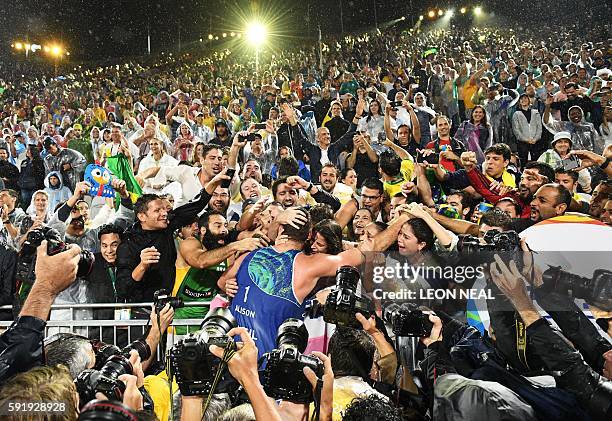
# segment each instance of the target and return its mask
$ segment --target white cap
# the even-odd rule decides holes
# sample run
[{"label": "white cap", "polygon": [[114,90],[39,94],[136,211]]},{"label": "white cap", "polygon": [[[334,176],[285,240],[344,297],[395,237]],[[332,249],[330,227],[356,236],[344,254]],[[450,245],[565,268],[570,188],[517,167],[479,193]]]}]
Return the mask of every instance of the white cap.
[{"label": "white cap", "polygon": [[554,149],[555,144],[558,140],[565,139],[569,140],[570,144],[570,149],[572,146],[572,135],[568,132],[556,132],[552,142],[550,142],[550,143]]},{"label": "white cap", "polygon": [[571,135],[569,132],[565,131],[560,131],[562,132],[558,132],[554,135],[553,144],[559,140],[562,139],[567,139],[571,141]]}]

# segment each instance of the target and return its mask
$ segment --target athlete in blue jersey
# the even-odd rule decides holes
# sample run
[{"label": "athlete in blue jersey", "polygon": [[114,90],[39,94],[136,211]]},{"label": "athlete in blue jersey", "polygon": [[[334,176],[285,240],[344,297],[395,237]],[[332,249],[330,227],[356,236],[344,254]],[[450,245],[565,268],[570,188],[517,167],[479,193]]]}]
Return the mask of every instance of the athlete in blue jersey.
[{"label": "athlete in blue jersey", "polygon": [[[281,224],[277,233],[286,239],[281,244],[257,250],[240,257],[235,263],[219,280],[219,286],[224,290],[226,279],[235,278],[238,285],[238,291],[231,304],[230,308],[239,326],[247,328],[255,341],[260,356],[276,348],[276,338],[278,327],[288,318],[304,319],[304,300],[314,288],[319,278],[325,276],[334,276],[338,268],[344,265],[357,266],[361,264],[364,251],[371,251],[372,241],[367,241],[360,245],[361,249],[355,248],[343,252],[335,256],[322,254],[308,255],[301,252],[311,229],[310,217],[306,210],[301,210],[307,222],[296,224],[299,228],[286,224]],[[296,212],[294,209],[284,212]],[[282,214],[277,217],[283,219]]]}]

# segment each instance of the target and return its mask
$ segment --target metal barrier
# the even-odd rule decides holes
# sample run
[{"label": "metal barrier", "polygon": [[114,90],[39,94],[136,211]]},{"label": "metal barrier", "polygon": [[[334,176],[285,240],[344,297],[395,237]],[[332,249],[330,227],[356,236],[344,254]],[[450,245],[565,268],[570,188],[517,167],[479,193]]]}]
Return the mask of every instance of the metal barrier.
[{"label": "metal barrier", "polygon": [[[98,303],[76,304],[55,304],[51,306],[51,310],[70,310],[70,319],[64,320],[47,320],[45,331],[45,337],[58,333],[74,333],[93,339],[98,339],[110,344],[122,347],[143,336],[150,323],[149,318],[143,319],[115,320],[74,319],[75,310],[112,309],[122,309],[141,308],[150,309],[153,303]],[[175,334],[176,328],[184,327],[188,331],[198,330],[203,319],[175,319],[168,330],[166,348],[172,347],[177,340],[184,336]],[[193,302],[185,302],[184,307],[207,307],[209,303]],[[13,321],[0,321],[0,332],[11,325]],[[0,306],[0,310],[11,310],[13,306]],[[158,359],[160,354],[158,347]]]}]

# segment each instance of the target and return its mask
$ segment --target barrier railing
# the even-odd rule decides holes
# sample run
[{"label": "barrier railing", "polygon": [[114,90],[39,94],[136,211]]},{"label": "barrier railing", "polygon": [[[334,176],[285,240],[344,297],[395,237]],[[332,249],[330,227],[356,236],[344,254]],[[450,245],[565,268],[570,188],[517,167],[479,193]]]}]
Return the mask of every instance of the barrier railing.
[{"label": "barrier railing", "polygon": [[[74,319],[75,311],[82,310],[105,309],[122,309],[141,308],[150,309],[153,303],[94,303],[72,304],[55,304],[51,306],[51,310],[70,310],[70,319],[46,321],[45,337],[57,333],[74,333],[93,339],[99,339],[109,344],[113,344],[122,347],[136,339],[143,337],[150,323],[149,319],[112,320],[80,319]],[[184,328],[184,332],[198,330],[203,319],[174,319],[167,332],[167,348],[171,347],[182,335],[176,335],[177,329]],[[207,307],[209,303],[195,302],[184,302],[185,307]],[[13,321],[0,321],[0,330],[7,328],[11,325]],[[0,310],[12,310],[12,305],[0,306]],[[158,359],[160,353],[158,348]]]}]

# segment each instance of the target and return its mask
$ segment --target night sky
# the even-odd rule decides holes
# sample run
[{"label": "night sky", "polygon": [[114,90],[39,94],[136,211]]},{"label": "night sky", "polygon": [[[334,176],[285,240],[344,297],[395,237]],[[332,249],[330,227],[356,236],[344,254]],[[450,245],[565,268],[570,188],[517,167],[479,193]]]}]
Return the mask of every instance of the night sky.
[{"label": "night sky", "polygon": [[[147,27],[149,23],[153,53],[177,51],[180,39],[182,48],[193,48],[201,37],[206,41],[209,32],[220,34],[225,31],[239,31],[247,19],[255,13],[273,18],[278,31],[294,40],[306,37],[316,37],[316,27],[320,24],[323,34],[340,33],[340,0],[229,1],[193,0],[176,1],[170,0],[53,0],[0,0],[0,54],[4,57],[13,53],[10,47],[11,42],[28,38],[30,42],[43,43],[47,40],[55,40],[67,46],[73,60],[102,60],[107,58],[142,55],[147,49]],[[544,1],[530,0],[465,2],[444,2],[405,0],[342,0],[345,32],[358,32],[374,26],[374,3],[379,24],[403,16],[415,19],[426,12],[428,7],[457,7],[479,4],[489,11],[495,11],[498,18],[509,16],[534,24],[549,24],[561,19],[570,21],[578,14],[587,19],[594,11],[594,6],[607,3],[600,0],[566,0]]]}]

